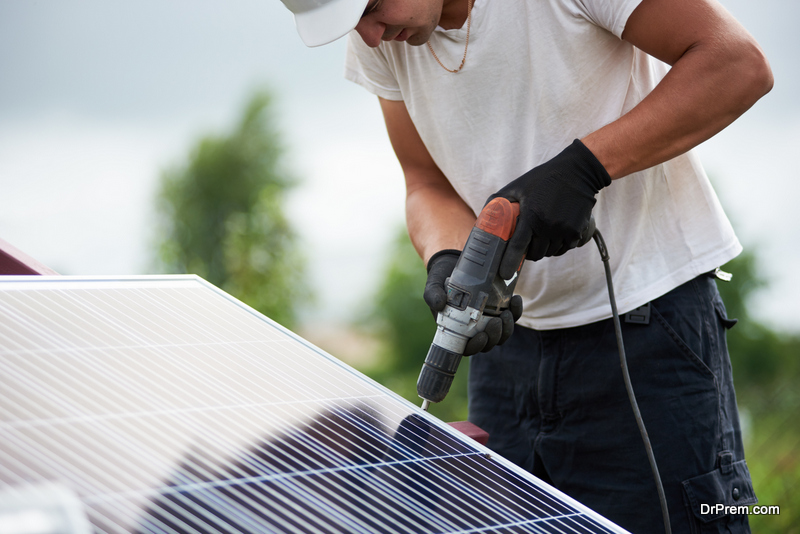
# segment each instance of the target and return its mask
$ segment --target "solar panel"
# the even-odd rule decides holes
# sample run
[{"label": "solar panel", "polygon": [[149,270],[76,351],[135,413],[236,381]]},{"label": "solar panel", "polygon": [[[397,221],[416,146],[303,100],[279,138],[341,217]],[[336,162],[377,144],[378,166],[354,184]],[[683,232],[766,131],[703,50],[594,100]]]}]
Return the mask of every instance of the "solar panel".
[{"label": "solar panel", "polygon": [[624,531],[317,348],[199,278],[191,276],[113,278],[47,277],[0,277],[0,532],[53,533],[101,532],[470,533],[608,533]]}]

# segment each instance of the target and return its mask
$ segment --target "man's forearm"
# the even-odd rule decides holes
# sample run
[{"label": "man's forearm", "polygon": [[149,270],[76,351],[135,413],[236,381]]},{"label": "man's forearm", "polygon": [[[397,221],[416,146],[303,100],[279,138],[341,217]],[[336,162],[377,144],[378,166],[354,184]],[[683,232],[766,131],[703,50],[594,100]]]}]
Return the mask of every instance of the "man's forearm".
[{"label": "man's forearm", "polygon": [[408,231],[413,244],[426,265],[433,254],[444,249],[462,249],[476,218],[472,211],[456,192],[434,161],[420,137],[404,103],[380,98],[379,102],[385,119],[388,134],[404,174],[406,185],[406,214]]},{"label": "man's forearm", "polygon": [[[690,32],[682,47],[674,47],[672,41],[658,39],[652,25],[680,24],[667,17],[663,10],[675,10],[672,0],[644,0],[630,18],[623,37],[639,48],[672,65],[671,70],[654,91],[625,116],[581,139],[604,166],[613,179],[648,168],[678,156],[705,141],[729,125],[772,88],[772,76],[769,65],[757,43],[734,19],[716,4],[711,3],[692,16],[695,21],[707,20],[699,26],[694,34]],[[705,3],[701,2],[693,5],[694,10]]]},{"label": "man's forearm", "polygon": [[426,264],[432,255],[442,249],[462,249],[476,220],[475,215],[448,183],[437,185],[427,184],[407,190],[406,213],[408,230],[413,245]]}]

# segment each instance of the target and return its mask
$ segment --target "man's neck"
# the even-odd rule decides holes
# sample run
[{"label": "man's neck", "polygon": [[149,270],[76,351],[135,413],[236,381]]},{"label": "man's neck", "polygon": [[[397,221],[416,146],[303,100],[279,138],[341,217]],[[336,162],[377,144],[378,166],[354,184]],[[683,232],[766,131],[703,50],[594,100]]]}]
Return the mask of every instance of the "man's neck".
[{"label": "man's neck", "polygon": [[468,0],[444,0],[443,3],[442,14],[439,22],[439,26],[445,29],[457,29],[463,27],[468,17],[469,4]]}]

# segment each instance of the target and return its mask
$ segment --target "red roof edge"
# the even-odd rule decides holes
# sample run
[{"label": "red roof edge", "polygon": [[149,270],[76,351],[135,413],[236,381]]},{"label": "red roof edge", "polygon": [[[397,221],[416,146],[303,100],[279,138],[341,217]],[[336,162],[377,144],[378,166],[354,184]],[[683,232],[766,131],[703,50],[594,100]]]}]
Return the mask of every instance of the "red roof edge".
[{"label": "red roof edge", "polygon": [[4,240],[0,238],[0,275],[58,275],[58,273],[30,256],[26,254]]}]

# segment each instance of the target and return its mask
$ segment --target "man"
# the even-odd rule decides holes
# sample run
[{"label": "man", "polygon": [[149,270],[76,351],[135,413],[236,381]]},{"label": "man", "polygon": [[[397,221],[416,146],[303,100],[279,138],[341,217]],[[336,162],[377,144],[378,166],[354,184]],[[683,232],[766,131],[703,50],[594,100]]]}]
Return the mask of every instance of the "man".
[{"label": "man", "polygon": [[592,213],[607,242],[621,314],[645,306],[644,320],[623,325],[631,377],[661,472],[674,532],[748,532],[746,515],[702,515],[700,504],[753,504],[755,498],[744,458],[724,330],[732,326],[709,273],[742,250],[692,149],[724,128],[772,88],[772,76],[767,62],[753,38],[714,0],[476,0],[283,0],[292,11],[306,45],[323,44],[350,32],[345,76],[378,95],[391,142],[406,177],[408,231],[430,274],[424,297],[435,312],[444,306],[444,284],[481,208],[492,195],[520,202],[521,216],[500,270],[506,279],[527,256],[517,287],[525,306],[508,342],[497,344],[514,325],[498,321],[471,344],[484,352],[470,358],[470,420],[489,432],[491,448],[636,534],[663,531],[655,486],[623,386],[602,268],[595,248],[574,248]]}]

